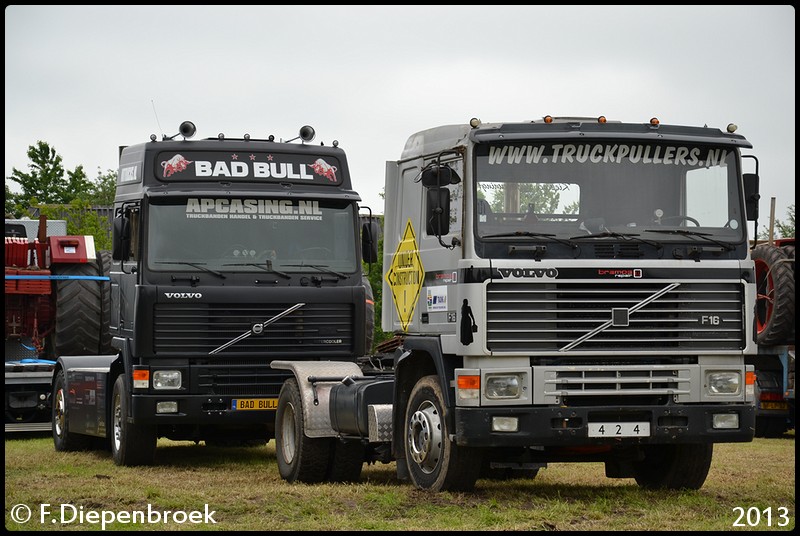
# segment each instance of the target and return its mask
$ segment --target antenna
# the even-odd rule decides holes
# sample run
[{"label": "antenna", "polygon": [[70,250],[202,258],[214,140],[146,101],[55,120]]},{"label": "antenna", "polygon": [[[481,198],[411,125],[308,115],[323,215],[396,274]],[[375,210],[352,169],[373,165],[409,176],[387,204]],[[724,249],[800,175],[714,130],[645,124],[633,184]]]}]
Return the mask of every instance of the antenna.
[{"label": "antenna", "polygon": [[162,135],[162,137],[164,136],[163,131],[163,129],[161,128],[154,103],[154,102],[151,98],[151,102],[158,127],[159,130]]}]

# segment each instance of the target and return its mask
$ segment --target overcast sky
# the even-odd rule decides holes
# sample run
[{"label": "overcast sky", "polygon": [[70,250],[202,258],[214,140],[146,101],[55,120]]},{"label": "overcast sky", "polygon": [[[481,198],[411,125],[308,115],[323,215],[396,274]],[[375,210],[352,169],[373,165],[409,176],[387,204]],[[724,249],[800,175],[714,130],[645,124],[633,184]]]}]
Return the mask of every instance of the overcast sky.
[{"label": "overcast sky", "polygon": [[599,116],[629,122],[646,122],[655,115],[665,124],[707,125],[723,129],[732,121],[752,144],[760,163],[762,200],[760,230],[768,223],[770,197],[776,197],[777,219],[786,220],[786,208],[795,202],[795,9],[789,5],[736,6],[328,6],[11,6],[5,8],[5,174],[28,170],[27,148],[41,139],[56,150],[68,171],[81,164],[89,177],[117,168],[118,146],[146,142],[151,134],[175,135],[182,120],[194,121],[199,139],[218,135],[293,138],[305,123],[317,129],[316,143],[337,140],[348,156],[353,185],[374,213],[383,214],[384,161],[398,159],[409,135],[442,124],[467,123],[473,116],[487,122],[541,119],[544,115]]}]

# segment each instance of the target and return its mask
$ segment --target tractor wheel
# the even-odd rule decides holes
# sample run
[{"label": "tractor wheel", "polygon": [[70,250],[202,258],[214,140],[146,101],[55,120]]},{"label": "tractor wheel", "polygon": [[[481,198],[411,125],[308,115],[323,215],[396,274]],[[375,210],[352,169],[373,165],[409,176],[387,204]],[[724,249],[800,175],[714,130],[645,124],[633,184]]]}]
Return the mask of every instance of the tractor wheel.
[{"label": "tractor wheel", "polygon": [[757,340],[758,344],[765,346],[783,344],[793,336],[794,330],[795,302],[795,285],[793,273],[789,260],[784,250],[773,245],[763,244],[757,246],[752,250],[751,255],[755,263],[757,294],[756,310]]},{"label": "tractor wheel", "polygon": [[[99,350],[100,354],[109,355],[114,353],[111,343],[112,339],[110,328],[111,302],[111,285],[110,281],[99,281],[100,293],[101,316]],[[109,277],[112,262],[111,251],[99,251],[97,257],[98,275],[102,277]]]},{"label": "tractor wheel", "polygon": [[[54,348],[56,356],[93,355],[100,353],[103,327],[103,292],[95,279],[65,279],[55,281],[56,307],[55,319]],[[84,277],[97,277],[98,269],[94,263],[54,265],[52,271],[54,275]]]}]

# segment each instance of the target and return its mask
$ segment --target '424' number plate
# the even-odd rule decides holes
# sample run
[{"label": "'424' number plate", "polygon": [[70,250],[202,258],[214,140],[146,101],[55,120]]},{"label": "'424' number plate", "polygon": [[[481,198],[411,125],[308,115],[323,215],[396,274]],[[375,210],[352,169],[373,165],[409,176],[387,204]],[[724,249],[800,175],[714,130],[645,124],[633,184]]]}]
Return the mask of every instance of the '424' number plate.
[{"label": "'424' number plate", "polygon": [[650,437],[650,422],[609,422],[607,423],[588,423],[588,437]]}]

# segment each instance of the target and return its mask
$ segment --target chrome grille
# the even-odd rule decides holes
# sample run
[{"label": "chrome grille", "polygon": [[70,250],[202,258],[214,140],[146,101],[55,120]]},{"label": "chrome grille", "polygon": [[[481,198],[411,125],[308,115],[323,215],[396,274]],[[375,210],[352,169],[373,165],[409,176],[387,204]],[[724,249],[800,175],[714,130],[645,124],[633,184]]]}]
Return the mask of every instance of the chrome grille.
[{"label": "chrome grille", "polygon": [[487,286],[487,347],[494,352],[528,352],[532,354],[560,352],[685,352],[739,350],[744,347],[743,288],[740,283],[698,282],[672,283],[645,281],[609,282],[561,282],[539,283],[493,282]]}]

